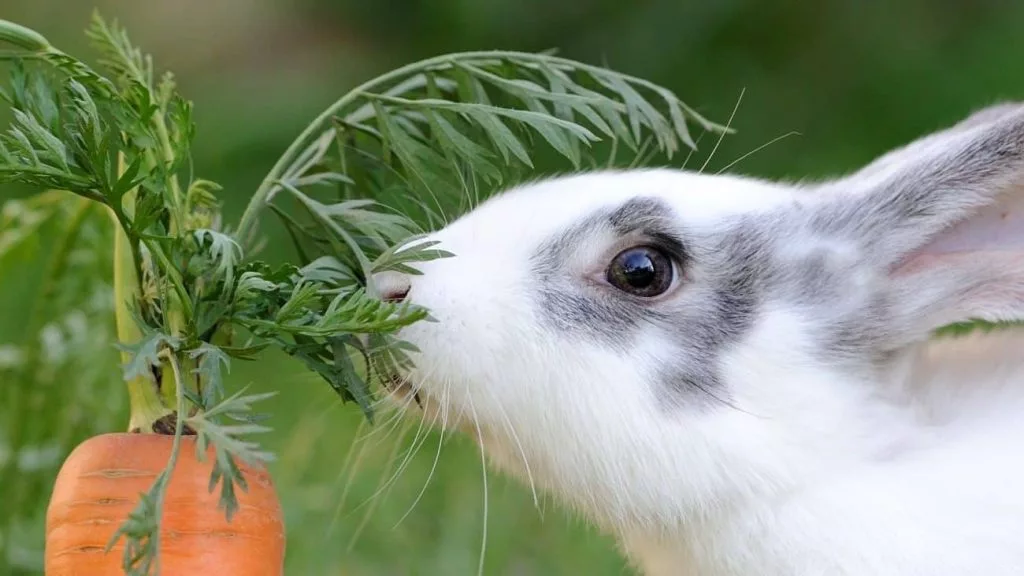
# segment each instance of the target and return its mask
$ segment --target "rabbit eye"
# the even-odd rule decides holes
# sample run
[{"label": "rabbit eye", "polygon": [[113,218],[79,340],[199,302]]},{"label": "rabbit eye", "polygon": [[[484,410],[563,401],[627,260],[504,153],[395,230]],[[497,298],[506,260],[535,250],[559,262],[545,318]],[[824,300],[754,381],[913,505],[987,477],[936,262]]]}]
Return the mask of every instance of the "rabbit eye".
[{"label": "rabbit eye", "polygon": [[609,266],[606,273],[608,282],[617,289],[640,297],[655,297],[665,292],[671,287],[674,277],[674,269],[671,259],[658,249],[651,247],[643,246],[626,249],[615,256]]}]

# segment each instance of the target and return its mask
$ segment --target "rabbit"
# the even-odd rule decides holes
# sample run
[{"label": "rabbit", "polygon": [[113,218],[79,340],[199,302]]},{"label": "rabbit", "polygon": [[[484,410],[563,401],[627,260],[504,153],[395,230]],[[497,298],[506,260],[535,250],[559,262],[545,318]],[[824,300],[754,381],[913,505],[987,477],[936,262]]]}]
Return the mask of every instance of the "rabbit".
[{"label": "rabbit", "polygon": [[1024,336],[1011,329],[955,337],[936,335],[940,327],[973,319],[997,322],[1024,320],[1024,104],[1010,101],[976,111],[959,122],[883,155],[857,171],[829,179],[779,182],[740,175],[710,175],[672,168],[607,169],[546,177],[502,191],[425,238],[452,256],[414,264],[417,273],[381,272],[370,279],[381,298],[425,307],[432,318],[403,328],[397,336],[416,347],[411,364],[396,369],[393,399],[428,422],[475,438],[489,464],[537,488],[611,535],[637,572],[651,576],[718,575],[998,576],[1024,573]]}]

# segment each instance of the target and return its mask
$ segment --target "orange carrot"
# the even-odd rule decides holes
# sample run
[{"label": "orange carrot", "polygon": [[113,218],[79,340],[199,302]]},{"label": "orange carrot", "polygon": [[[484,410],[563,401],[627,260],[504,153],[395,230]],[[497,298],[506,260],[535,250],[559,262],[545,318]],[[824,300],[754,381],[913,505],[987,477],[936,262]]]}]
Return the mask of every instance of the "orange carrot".
[{"label": "orange carrot", "polygon": [[[93,437],[80,444],[65,461],[57,478],[47,512],[46,529],[45,572],[46,576],[122,576],[123,539],[105,553],[109,540],[166,465],[170,457],[173,435],[114,433]],[[269,474],[238,462],[248,486],[248,491],[237,490],[239,508],[229,523],[217,505],[219,491],[210,492],[208,488],[214,456],[212,446],[204,462],[197,460],[194,437],[181,437],[180,453],[168,486],[160,532],[159,562],[161,576],[193,575],[226,576],[282,576],[285,548],[285,534],[281,505]]]}]

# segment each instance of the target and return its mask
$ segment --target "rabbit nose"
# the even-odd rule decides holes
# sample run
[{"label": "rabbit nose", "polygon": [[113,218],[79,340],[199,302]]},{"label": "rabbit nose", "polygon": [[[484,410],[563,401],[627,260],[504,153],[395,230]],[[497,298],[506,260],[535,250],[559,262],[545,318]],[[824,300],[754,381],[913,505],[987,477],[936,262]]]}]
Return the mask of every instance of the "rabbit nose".
[{"label": "rabbit nose", "polygon": [[410,280],[407,275],[393,271],[387,271],[373,275],[372,281],[375,288],[379,294],[381,299],[387,302],[401,302],[406,298],[411,288]]}]

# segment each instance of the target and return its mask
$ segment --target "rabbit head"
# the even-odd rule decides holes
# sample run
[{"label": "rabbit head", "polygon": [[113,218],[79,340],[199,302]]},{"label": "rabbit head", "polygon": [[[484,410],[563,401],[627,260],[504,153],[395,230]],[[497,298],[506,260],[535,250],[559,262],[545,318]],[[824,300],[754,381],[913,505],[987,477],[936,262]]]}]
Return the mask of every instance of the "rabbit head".
[{"label": "rabbit head", "polygon": [[399,335],[419,349],[402,377],[406,390],[420,395],[427,420],[474,436],[494,463],[585,511],[595,521],[618,530],[674,526],[750,499],[776,497],[863,459],[884,458],[915,440],[916,429],[899,404],[887,401],[884,380],[895,358],[945,324],[970,319],[1020,319],[1024,311],[1024,107],[1008,104],[982,110],[956,125],[886,154],[854,174],[822,182],[793,184],[663,169],[605,171],[552,178],[505,191],[428,237],[455,256],[417,264],[420,274],[383,273],[373,280],[383,295],[427,307],[434,320],[410,326]]}]

